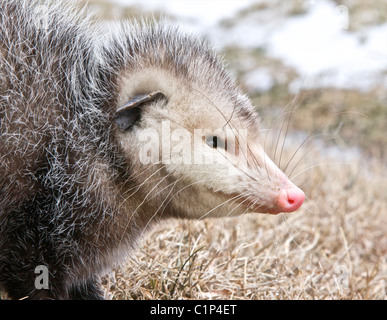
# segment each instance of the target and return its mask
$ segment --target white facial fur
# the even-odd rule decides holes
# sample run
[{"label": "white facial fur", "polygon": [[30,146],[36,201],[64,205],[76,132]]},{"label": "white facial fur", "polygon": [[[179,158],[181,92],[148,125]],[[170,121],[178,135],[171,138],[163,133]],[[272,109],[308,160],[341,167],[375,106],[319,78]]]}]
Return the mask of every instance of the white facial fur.
[{"label": "white facial fur", "polygon": [[[171,205],[182,217],[197,218],[208,216],[220,216],[237,215],[246,212],[278,213],[277,202],[278,192],[281,186],[290,184],[285,176],[266,155],[260,142],[258,117],[251,119],[246,119],[237,112],[226,94],[218,91],[214,92],[203,87],[188,84],[165,70],[150,68],[126,74],[122,79],[119,103],[123,104],[137,94],[162,91],[168,100],[162,100],[143,106],[141,124],[125,132],[118,133],[122,147],[133,161],[134,172],[145,172],[138,176],[145,194],[157,204]],[[222,130],[234,138],[233,133],[247,133],[247,137],[243,135],[237,136],[237,152],[230,152],[232,139],[227,139],[229,151],[219,147],[215,149],[210,146],[200,137],[194,142],[197,129],[210,129],[204,132],[210,133]],[[150,128],[157,132],[159,140],[152,148],[159,148],[157,160],[145,165],[140,161],[140,154],[148,141],[141,140],[141,134]],[[191,150],[191,155],[185,161],[169,158],[165,151],[173,151],[180,141],[175,138],[185,131],[190,137],[184,151]],[[241,97],[245,108],[252,108],[249,101]],[[211,163],[205,163],[206,156],[214,161]],[[179,149],[182,156],[184,145]],[[245,146],[238,150],[238,144]]]}]

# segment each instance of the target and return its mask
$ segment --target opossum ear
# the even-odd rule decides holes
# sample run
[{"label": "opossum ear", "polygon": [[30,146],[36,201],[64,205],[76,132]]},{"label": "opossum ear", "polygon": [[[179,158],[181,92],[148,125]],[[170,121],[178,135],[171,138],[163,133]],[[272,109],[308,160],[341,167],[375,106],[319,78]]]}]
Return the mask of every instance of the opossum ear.
[{"label": "opossum ear", "polygon": [[116,112],[115,119],[114,119],[119,128],[123,131],[127,130],[132,126],[140,119],[141,113],[141,109],[143,105],[166,97],[163,93],[159,91],[148,94],[134,96],[132,99],[119,108]]}]

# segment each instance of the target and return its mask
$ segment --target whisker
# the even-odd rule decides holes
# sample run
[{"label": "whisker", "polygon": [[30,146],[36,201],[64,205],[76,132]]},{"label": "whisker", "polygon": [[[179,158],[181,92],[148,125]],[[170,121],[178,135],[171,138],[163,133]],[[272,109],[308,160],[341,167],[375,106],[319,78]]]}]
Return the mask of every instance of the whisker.
[{"label": "whisker", "polygon": [[279,162],[278,167],[281,168],[281,161],[284,147],[290,124],[292,116],[293,115],[296,103],[299,97],[303,87],[304,87],[304,83],[306,78],[306,74],[305,73],[301,86],[298,91],[291,103],[292,104],[292,108],[291,110],[288,118],[286,130],[282,145],[281,150]]},{"label": "whisker", "polygon": [[124,229],[125,230],[123,234],[119,243],[121,243],[126,233],[126,231],[132,221],[133,218],[141,206],[146,202],[147,198],[158,186],[163,181],[168,177],[168,175],[164,177],[145,195],[145,196],[142,201],[131,214],[127,223]]},{"label": "whisker", "polygon": [[[313,132],[308,135],[296,149],[295,151],[288,161],[283,171],[285,174],[288,167],[291,162],[295,157],[304,144],[311,138],[314,137],[314,138],[318,136],[319,135],[313,135]],[[307,153],[305,153],[297,163],[296,165],[305,157]],[[314,148],[313,146],[308,152]],[[290,176],[294,169],[294,167],[290,174]]]},{"label": "whisker", "polygon": [[[178,191],[171,197],[170,198],[166,204],[166,206],[172,201],[174,197],[175,197],[183,191],[188,188],[194,186],[192,185],[199,184],[205,182],[210,182],[214,180],[210,179],[202,179],[204,180],[199,180],[191,183],[185,186]],[[165,208],[161,214],[162,216],[163,212],[164,214]]]},{"label": "whisker", "polygon": [[[242,196],[246,197],[246,199],[230,212],[229,212],[227,216],[228,216],[241,205],[246,201],[249,200],[250,202],[250,203],[245,210],[241,213],[242,215],[249,211],[252,207],[256,206],[257,202],[262,200],[262,197],[256,197],[257,199],[253,201],[249,196],[253,195],[255,194],[249,193],[243,193]],[[257,207],[261,207],[263,205],[261,205]]]},{"label": "whisker", "polygon": [[[128,198],[132,197],[144,184],[148,182],[149,179],[155,175],[164,168],[167,166],[165,165],[163,165],[149,176],[140,184],[134,187],[127,190],[126,191],[126,192],[130,191],[134,189],[137,189],[133,193],[126,197]],[[133,178],[137,178],[141,176],[145,172],[142,172]],[[151,166],[151,167],[146,170],[149,170],[155,167],[153,166]]]},{"label": "whisker", "polygon": [[[267,177],[270,182],[271,180],[267,167],[266,157],[264,157],[264,164]],[[264,143],[264,150],[266,154],[266,146],[267,138],[269,131],[268,129],[266,132]]]},{"label": "whisker", "polygon": [[142,236],[145,231],[146,230],[148,226],[151,222],[156,216],[160,209],[163,207],[164,203],[168,198],[171,193],[178,182],[180,180],[176,180],[178,181],[175,181],[171,189],[164,200],[160,205],[155,212],[148,221],[142,231],[141,236]]},{"label": "whisker", "polygon": [[291,176],[291,180],[295,179],[296,177],[305,172],[313,168],[318,167],[324,165],[350,165],[349,163],[341,162],[326,162],[324,163],[320,163],[309,167],[303,170],[292,177]]},{"label": "whisker", "polygon": [[216,206],[210,210],[208,211],[200,217],[197,219],[200,220],[204,218],[210,214],[210,213],[214,211],[218,208],[227,204],[228,204],[228,202],[232,201],[231,205],[237,200],[243,196],[241,195],[237,195],[227,200]]},{"label": "whisker", "polygon": [[301,162],[306,156],[311,151],[315,148],[313,145],[312,147],[308,149],[300,159],[299,159],[290,172],[288,176],[290,177],[293,173],[294,171]]}]

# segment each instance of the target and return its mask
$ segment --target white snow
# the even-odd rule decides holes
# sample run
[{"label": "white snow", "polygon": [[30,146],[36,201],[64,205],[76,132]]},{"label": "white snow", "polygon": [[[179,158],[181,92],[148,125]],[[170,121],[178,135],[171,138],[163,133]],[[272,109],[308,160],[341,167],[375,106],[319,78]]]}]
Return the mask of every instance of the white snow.
[{"label": "white snow", "polygon": [[[131,0],[110,0],[125,5],[134,5],[146,11],[158,10],[178,18],[178,22],[187,30],[206,36],[219,48],[232,45],[236,47],[249,48],[263,48],[267,55],[280,60],[286,65],[296,70],[299,75],[299,79],[290,85],[292,90],[298,90],[301,84],[305,87],[322,87],[355,88],[363,90],[368,90],[381,85],[387,87],[387,23],[379,26],[373,26],[358,32],[350,32],[346,29],[351,22],[351,18],[345,6],[338,6],[331,0],[305,0],[307,5],[305,14],[284,17],[269,9],[253,12],[245,17],[229,29],[220,23],[223,19],[235,17],[240,10],[245,9],[257,2],[265,2],[265,0],[151,0],[144,1]],[[257,90],[265,90],[271,87],[270,78],[266,71],[258,70],[250,74],[250,79],[258,78],[259,82]]]},{"label": "white snow", "polygon": [[109,0],[111,1],[126,6],[135,6],[146,11],[156,11],[163,12],[181,19],[183,26],[199,33],[203,33],[207,28],[211,28],[217,25],[222,19],[231,17],[240,10],[254,3],[254,0],[147,0],[143,1],[135,0]]},{"label": "white snow", "polygon": [[269,69],[267,68],[262,67],[251,71],[244,75],[244,84],[248,87],[250,92],[252,91],[255,92],[264,92],[269,90],[275,85],[275,81]]},{"label": "white snow", "polygon": [[[349,32],[341,27],[341,23],[337,16],[336,8],[330,1],[319,1],[313,6],[308,14],[303,16],[290,18],[271,36],[267,47],[269,55],[282,60],[286,64],[295,68],[302,77],[306,75],[305,86],[332,86],[342,88],[356,88],[365,90],[369,89],[383,81],[381,73],[387,70],[387,24],[370,28],[361,34]],[[365,42],[360,41],[364,36]]]}]

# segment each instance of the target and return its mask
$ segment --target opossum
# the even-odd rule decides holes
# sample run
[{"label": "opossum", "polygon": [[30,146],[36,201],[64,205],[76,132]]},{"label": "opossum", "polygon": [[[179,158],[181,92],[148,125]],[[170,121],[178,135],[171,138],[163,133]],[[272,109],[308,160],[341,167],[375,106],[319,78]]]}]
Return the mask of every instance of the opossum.
[{"label": "opossum", "polygon": [[[268,213],[293,212],[301,206],[305,196],[265,154],[260,133],[260,119],[250,101],[227,71],[222,60],[206,41],[185,33],[165,22],[160,23],[141,21],[124,22],[108,27],[93,23],[85,13],[77,13],[71,5],[56,2],[45,6],[34,0],[3,0],[0,5],[0,286],[10,299],[103,299],[103,293],[98,283],[99,275],[121,262],[136,243],[141,234],[157,221],[166,218],[182,218],[193,219],[238,215],[248,212]],[[46,287],[37,285],[37,269],[48,271]]]}]

